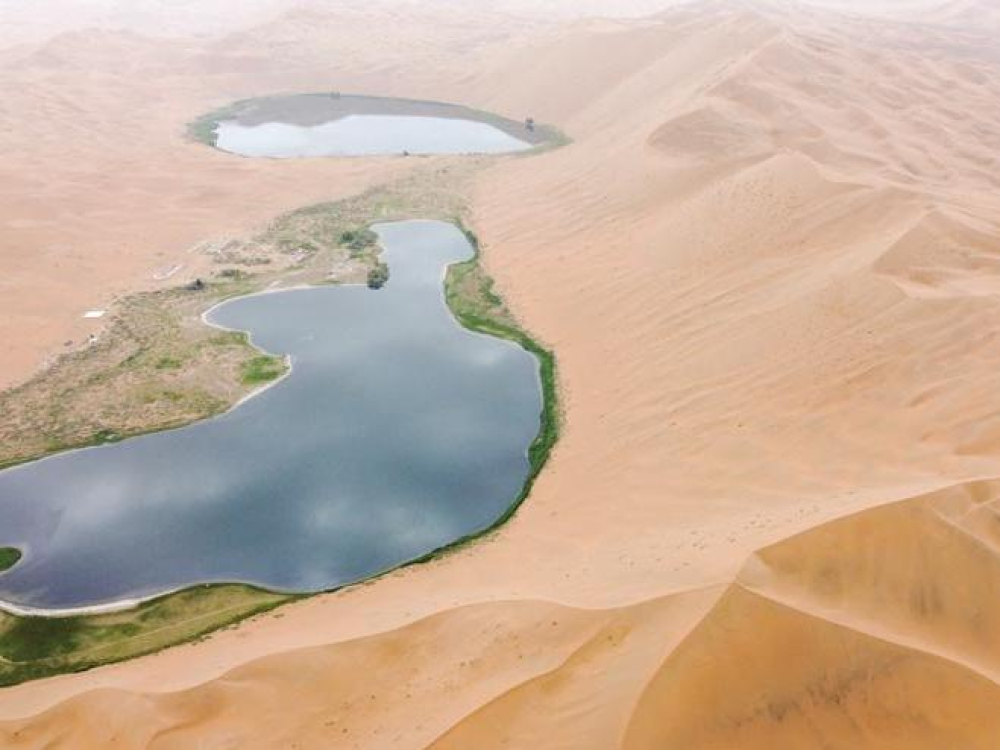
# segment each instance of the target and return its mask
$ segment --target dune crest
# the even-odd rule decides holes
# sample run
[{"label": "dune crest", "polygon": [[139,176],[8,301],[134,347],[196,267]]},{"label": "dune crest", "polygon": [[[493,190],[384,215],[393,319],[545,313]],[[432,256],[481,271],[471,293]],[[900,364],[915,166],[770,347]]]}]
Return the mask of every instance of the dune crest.
[{"label": "dune crest", "polygon": [[[702,623],[668,659],[639,704],[624,747],[739,747],[810,746],[836,738],[836,746],[867,748],[992,747],[1000,729],[993,707],[1000,698],[1000,652],[997,648],[997,593],[1000,575],[995,523],[1000,486],[996,482],[965,484],[832,522],[759,552]],[[774,663],[787,665],[776,673]]]}]

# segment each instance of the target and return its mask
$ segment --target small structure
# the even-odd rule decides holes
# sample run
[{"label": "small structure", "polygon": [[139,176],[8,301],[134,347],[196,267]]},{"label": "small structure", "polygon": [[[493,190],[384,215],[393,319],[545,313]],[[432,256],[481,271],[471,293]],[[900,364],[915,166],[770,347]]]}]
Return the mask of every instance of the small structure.
[{"label": "small structure", "polygon": [[528,117],[525,121],[525,128],[529,131],[535,131],[535,121],[533,117]]},{"label": "small structure", "polygon": [[192,282],[185,286],[186,291],[201,291],[205,288],[205,284],[201,278],[197,278]]}]

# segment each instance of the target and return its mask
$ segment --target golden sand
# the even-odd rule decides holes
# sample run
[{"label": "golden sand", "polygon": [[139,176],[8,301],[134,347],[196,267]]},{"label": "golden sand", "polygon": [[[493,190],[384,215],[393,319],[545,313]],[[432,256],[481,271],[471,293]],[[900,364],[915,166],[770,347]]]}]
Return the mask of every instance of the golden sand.
[{"label": "golden sand", "polygon": [[441,99],[558,124],[574,138],[572,146],[537,157],[502,160],[477,182],[473,211],[488,269],[524,325],[558,353],[566,432],[523,510],[496,538],[347,592],[307,600],[197,643],[135,661],[0,691],[0,746],[15,748],[658,748],[994,748],[1000,746],[1000,485],[979,480],[1000,476],[1000,170],[1000,57],[994,49],[1000,23],[989,3],[964,2],[911,17],[847,15],[833,10],[703,3],[642,18],[600,19],[521,14],[515,3],[491,12],[346,2],[342,11],[292,9],[263,24],[198,39],[158,39],[150,30],[80,31],[0,50],[0,264],[0,327],[6,384],[23,378],[87,326],[82,311],[111,305],[115,294],[152,285],[155,268],[192,263],[189,246],[308,202],[351,194],[409,167],[403,160],[244,161],[181,141],[185,121],[233,98],[271,91],[329,89]]}]

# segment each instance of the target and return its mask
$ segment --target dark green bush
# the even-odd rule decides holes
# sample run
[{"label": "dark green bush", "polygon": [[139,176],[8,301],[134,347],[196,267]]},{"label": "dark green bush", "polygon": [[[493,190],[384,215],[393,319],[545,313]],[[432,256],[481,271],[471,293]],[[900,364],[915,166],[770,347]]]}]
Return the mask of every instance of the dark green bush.
[{"label": "dark green bush", "polygon": [[387,264],[381,262],[369,271],[367,279],[367,284],[370,289],[381,289],[389,279],[389,268]]},{"label": "dark green bush", "polygon": [[342,233],[339,239],[339,244],[348,247],[352,252],[356,254],[375,247],[377,244],[377,235],[372,231],[368,229],[360,229],[358,230],[349,230]]}]

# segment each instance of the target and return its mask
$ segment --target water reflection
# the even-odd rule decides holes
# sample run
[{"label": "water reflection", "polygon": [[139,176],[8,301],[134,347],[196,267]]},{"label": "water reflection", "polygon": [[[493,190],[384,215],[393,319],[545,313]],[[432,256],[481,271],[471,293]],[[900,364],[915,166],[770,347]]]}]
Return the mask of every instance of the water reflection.
[{"label": "water reflection", "polygon": [[533,145],[514,137],[487,123],[470,120],[436,117],[385,115],[351,115],[334,121],[310,126],[273,122],[256,125],[243,125],[236,122],[221,122],[217,129],[216,146],[225,151],[246,156],[286,158],[301,157],[382,155],[408,153],[416,155],[435,154],[503,153],[531,149]]},{"label": "water reflection", "polygon": [[20,564],[0,577],[0,598],[35,607],[71,607],[154,593],[201,582],[242,581],[295,591],[323,589],[371,575],[490,524],[514,500],[529,470],[525,452],[538,429],[541,400],[536,359],[515,345],[461,329],[443,302],[441,283],[445,265],[468,257],[472,250],[457,228],[437,222],[407,222],[378,226],[392,272],[388,286],[375,293],[363,287],[329,287],[261,295],[230,301],[210,314],[214,324],[250,331],[256,343],[269,351],[292,354],[295,369],[287,379],[224,416],[178,430],[57,456],[0,473],[0,546],[20,546],[27,552]]}]

